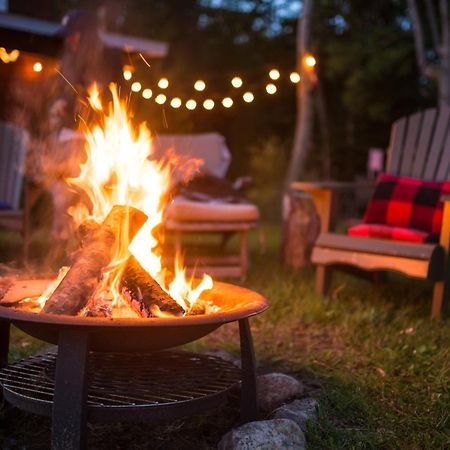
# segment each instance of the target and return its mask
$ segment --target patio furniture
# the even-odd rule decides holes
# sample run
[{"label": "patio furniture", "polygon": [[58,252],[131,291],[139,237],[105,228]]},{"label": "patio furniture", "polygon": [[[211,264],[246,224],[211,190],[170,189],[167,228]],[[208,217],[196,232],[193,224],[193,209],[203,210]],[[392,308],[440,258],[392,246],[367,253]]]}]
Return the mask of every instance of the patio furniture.
[{"label": "patio furniture", "polygon": [[[167,209],[164,224],[165,230],[173,235],[174,254],[184,254],[184,261],[190,272],[194,270],[196,274],[207,273],[216,277],[238,277],[244,280],[248,267],[248,231],[257,227],[260,212],[256,206],[247,201],[241,202],[224,198],[205,196],[200,193],[194,198],[180,194],[173,200]],[[172,150],[177,156],[186,156],[201,159],[205,162],[201,167],[201,172],[207,177],[223,179],[230,163],[230,154],[225,142],[224,137],[216,133],[206,133],[190,135],[160,135],[155,138],[154,143],[156,154],[160,155]],[[221,246],[210,248],[208,254],[199,256],[191,253],[188,247],[183,244],[183,236],[194,235],[200,236],[203,244],[206,240],[201,237],[208,235],[222,235]],[[240,238],[239,254],[226,254],[225,245],[229,237],[237,233]]]},{"label": "patio furniture", "polygon": [[[447,193],[450,177],[450,109],[447,107],[428,109],[397,120],[392,126],[390,143],[387,154],[386,175],[379,180],[375,195],[366,213],[366,217],[379,214],[382,209],[390,209],[393,218],[407,210],[410,218],[413,214],[418,222],[433,221],[442,213],[442,223],[439,235],[438,243],[426,242],[426,233],[412,227],[367,223],[349,230],[355,235],[340,235],[332,232],[334,223],[333,206],[337,190],[343,187],[338,183],[308,183],[294,182],[291,189],[306,191],[311,193],[322,221],[320,234],[312,251],[312,262],[317,265],[316,278],[316,292],[325,295],[329,289],[333,267],[352,266],[369,271],[395,270],[411,277],[431,280],[434,284],[431,318],[439,318],[444,307],[448,307],[450,294],[450,268],[449,259],[450,237],[450,197]],[[409,204],[405,210],[405,204],[420,190],[423,183],[425,187],[421,196],[429,187],[438,202],[440,197],[444,203],[443,211],[430,211],[426,205]],[[392,187],[392,183],[407,183],[399,192],[410,192],[411,198],[388,199],[386,186]],[[444,182],[441,195],[436,194],[439,185],[418,180],[428,180],[438,182]],[[386,237],[390,233],[389,239],[376,237],[380,233]],[[429,220],[428,214],[437,214]],[[417,242],[410,242],[396,238],[412,240]],[[400,177],[413,177],[413,180]],[[387,206],[388,201],[395,202]]]},{"label": "patio furniture", "polygon": [[23,260],[27,262],[30,238],[30,232],[28,208],[28,196],[25,196],[25,203],[23,208],[21,208],[21,201],[22,191],[24,187],[24,177],[23,173],[29,138],[28,132],[15,124],[4,122],[0,122],[0,226],[9,229],[21,232],[23,239]]}]

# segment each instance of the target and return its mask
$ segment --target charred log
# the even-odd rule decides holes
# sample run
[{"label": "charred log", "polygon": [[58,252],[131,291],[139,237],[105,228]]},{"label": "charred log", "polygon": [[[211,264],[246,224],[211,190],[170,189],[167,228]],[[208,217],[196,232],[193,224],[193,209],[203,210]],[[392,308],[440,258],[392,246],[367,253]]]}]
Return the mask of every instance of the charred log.
[{"label": "charred log", "polygon": [[115,205],[101,225],[97,227],[91,225],[82,232],[83,237],[82,246],[74,255],[74,261],[69,271],[46,303],[42,313],[76,315],[86,304],[99,282],[103,269],[108,266],[113,258],[121,237],[122,230],[128,230],[128,237],[130,241],[146,221],[146,215],[135,208],[119,205]]},{"label": "charred log", "polygon": [[131,256],[128,261],[122,277],[121,285],[123,293],[135,311],[143,317],[151,317],[158,315],[159,311],[167,314],[179,316],[183,314],[184,310],[170,295],[166,293],[156,281],[146,272],[135,258]]}]

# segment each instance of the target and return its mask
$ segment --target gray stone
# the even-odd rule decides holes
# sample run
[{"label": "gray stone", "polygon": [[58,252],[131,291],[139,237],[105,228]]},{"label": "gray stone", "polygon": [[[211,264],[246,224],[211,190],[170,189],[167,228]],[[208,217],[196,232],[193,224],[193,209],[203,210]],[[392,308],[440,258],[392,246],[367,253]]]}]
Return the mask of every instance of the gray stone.
[{"label": "gray stone", "polygon": [[259,405],[261,410],[265,412],[269,412],[280,406],[289,398],[293,396],[302,394],[303,390],[303,384],[295,378],[281,373],[272,373],[259,376],[257,380]]},{"label": "gray stone", "polygon": [[302,398],[304,399],[295,400],[292,402],[282,406],[275,411],[272,416],[275,419],[289,419],[293,421],[299,425],[303,432],[307,431],[306,430],[306,425],[307,421],[316,419],[316,413],[317,401],[312,398]]},{"label": "gray stone", "polygon": [[218,450],[252,450],[256,449],[261,450],[305,450],[306,441],[303,433],[298,425],[293,421],[286,419],[270,420],[251,422],[234,429],[224,435],[218,445]]}]

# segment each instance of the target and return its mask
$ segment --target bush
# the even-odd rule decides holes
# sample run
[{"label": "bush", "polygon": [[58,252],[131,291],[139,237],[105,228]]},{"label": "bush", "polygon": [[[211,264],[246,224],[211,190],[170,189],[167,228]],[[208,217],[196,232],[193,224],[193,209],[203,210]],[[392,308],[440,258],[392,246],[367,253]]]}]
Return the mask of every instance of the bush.
[{"label": "bush", "polygon": [[248,193],[248,198],[259,206],[262,220],[270,222],[279,222],[281,215],[281,196],[287,168],[288,158],[288,149],[286,144],[281,141],[278,137],[272,136],[249,149],[250,159],[249,165],[252,178],[254,183]]}]

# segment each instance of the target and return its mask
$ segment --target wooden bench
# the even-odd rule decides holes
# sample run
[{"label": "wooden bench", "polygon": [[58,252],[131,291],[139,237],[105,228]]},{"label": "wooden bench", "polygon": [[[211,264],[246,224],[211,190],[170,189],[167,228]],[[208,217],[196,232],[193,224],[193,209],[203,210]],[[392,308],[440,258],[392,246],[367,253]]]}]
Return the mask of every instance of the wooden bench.
[{"label": "wooden bench", "polygon": [[[444,206],[443,221],[438,244],[417,244],[384,239],[365,238],[332,233],[335,220],[333,213],[336,194],[339,190],[349,188],[346,184],[309,183],[295,182],[290,188],[311,193],[321,219],[321,233],[312,251],[312,262],[317,265],[316,276],[316,291],[322,295],[328,293],[333,268],[344,265],[355,267],[370,271],[394,270],[415,278],[431,280],[434,284],[434,289],[431,313],[431,318],[439,318],[443,309],[448,310],[450,302],[450,265],[449,260],[450,238],[450,196],[443,196]],[[425,110],[400,119],[393,123],[387,157],[386,172],[390,174],[413,177],[427,180],[444,181],[450,180],[450,108],[442,107]]]}]

